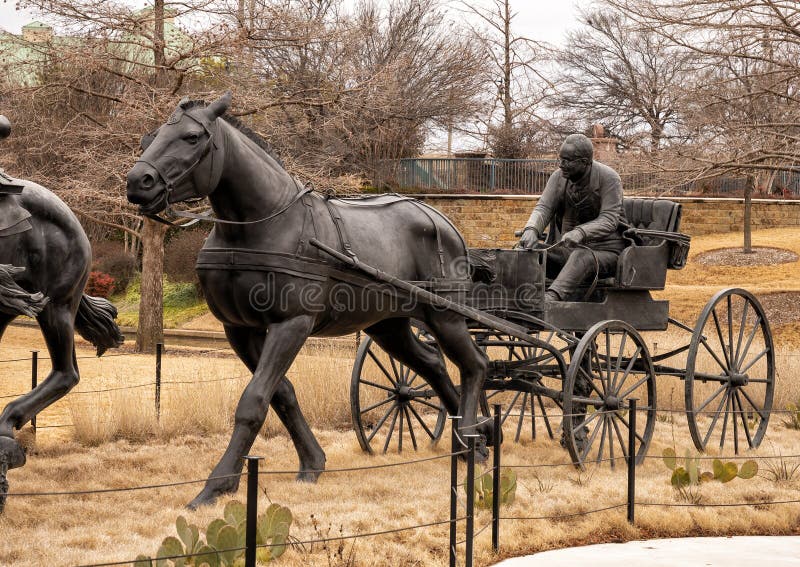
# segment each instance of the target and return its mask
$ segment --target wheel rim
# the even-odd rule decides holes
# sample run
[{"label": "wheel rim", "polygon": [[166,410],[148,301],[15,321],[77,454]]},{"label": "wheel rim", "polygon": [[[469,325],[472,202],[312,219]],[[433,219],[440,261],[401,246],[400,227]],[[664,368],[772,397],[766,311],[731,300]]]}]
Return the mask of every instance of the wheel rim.
[{"label": "wheel rim", "polygon": [[620,458],[627,459],[630,427],[628,399],[635,398],[639,400],[636,418],[635,453],[636,463],[641,463],[648,450],[655,423],[656,393],[655,373],[649,351],[641,336],[632,326],[620,321],[603,321],[593,326],[583,337],[576,348],[567,371],[564,393],[563,441],[574,463],[582,467],[591,462],[600,463],[609,462],[613,469]]},{"label": "wheel rim", "polygon": [[688,351],[685,387],[686,412],[691,435],[697,450],[704,451],[713,443],[718,443],[721,450],[730,442],[738,455],[740,446],[754,448],[759,446],[767,429],[774,394],[775,354],[771,331],[762,306],[752,294],[742,289],[728,289],[720,292],[711,298],[698,319]]},{"label": "wheel rim", "polygon": [[[488,405],[501,404],[501,424],[505,426],[509,425],[514,432],[514,441],[518,443],[524,435],[534,441],[542,428],[552,440],[557,424],[553,414],[562,413],[562,406],[559,401],[536,392],[536,386],[542,386],[561,391],[564,370],[559,364],[554,354],[545,348],[528,344],[516,338],[500,334],[478,336],[478,343],[492,359],[508,363],[512,368],[506,377],[524,380],[530,387],[526,389],[510,386],[508,390],[496,389],[487,389],[485,393]],[[536,339],[549,344],[557,340],[553,331],[531,332]],[[561,350],[566,351],[567,345]]]},{"label": "wheel rim", "polygon": [[[420,375],[385,353],[370,337],[359,346],[351,379],[351,417],[361,448],[368,453],[399,453],[408,448],[415,450],[425,441],[434,442],[441,437],[446,419],[446,411],[435,393]],[[416,329],[417,335],[425,335],[421,329]],[[425,338],[423,342],[434,344],[431,339]]]}]

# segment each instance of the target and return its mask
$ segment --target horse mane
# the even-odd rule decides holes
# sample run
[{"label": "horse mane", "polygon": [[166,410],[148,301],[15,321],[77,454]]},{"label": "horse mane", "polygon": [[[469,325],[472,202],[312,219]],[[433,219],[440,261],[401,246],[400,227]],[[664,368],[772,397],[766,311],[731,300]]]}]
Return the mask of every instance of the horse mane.
[{"label": "horse mane", "polygon": [[[235,128],[254,143],[278,163],[281,167],[285,167],[282,160],[276,151],[267,140],[265,140],[262,136],[246,125],[237,117],[226,113],[221,116],[222,119]],[[196,108],[205,108],[208,104],[203,100],[190,100],[181,102],[180,107],[182,110],[187,111]]]}]

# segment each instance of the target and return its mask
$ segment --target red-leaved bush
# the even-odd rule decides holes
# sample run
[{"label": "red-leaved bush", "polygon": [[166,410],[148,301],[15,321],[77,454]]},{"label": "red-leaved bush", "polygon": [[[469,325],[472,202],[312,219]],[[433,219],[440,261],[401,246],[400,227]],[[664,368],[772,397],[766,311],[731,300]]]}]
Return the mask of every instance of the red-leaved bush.
[{"label": "red-leaved bush", "polygon": [[107,298],[114,291],[115,279],[110,275],[106,273],[97,271],[91,271],[85,289],[85,293],[91,296]]}]

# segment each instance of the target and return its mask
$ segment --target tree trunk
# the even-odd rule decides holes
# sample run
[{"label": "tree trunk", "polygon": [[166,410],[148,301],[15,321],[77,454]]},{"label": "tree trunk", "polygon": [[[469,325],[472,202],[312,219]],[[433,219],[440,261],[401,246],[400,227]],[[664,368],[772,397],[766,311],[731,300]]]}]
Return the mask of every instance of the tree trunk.
[{"label": "tree trunk", "polygon": [[164,253],[164,238],[166,231],[166,226],[150,219],[145,219],[142,231],[142,247],[141,296],[139,310],[139,323],[137,331],[136,352],[154,352],[156,343],[163,341],[163,275]]},{"label": "tree trunk", "polygon": [[747,176],[747,181],[745,189],[744,204],[744,216],[743,225],[744,235],[743,252],[749,254],[753,252],[752,247],[751,235],[752,229],[751,225],[752,207],[752,197],[755,185],[755,176],[751,174]]},{"label": "tree trunk", "polygon": [[511,35],[510,24],[511,20],[510,5],[510,0],[505,0],[503,20],[504,28],[504,49],[503,88],[502,95],[504,111],[504,124],[508,127],[512,127],[513,121],[511,87],[512,66],[511,55]]}]

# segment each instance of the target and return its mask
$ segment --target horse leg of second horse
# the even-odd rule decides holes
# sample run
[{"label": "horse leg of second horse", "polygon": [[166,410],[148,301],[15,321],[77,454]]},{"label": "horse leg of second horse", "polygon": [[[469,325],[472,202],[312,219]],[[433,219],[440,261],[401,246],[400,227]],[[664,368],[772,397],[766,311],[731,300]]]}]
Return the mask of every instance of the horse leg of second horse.
[{"label": "horse leg of second horse", "polygon": [[52,369],[49,375],[38,387],[7,405],[0,416],[0,436],[13,436],[13,428],[19,429],[44,409],[68,393],[80,381],[75,357],[73,320],[75,311],[70,306],[48,304],[37,318],[43,334],[52,362]]},{"label": "horse leg of second horse", "polygon": [[[299,471],[297,477],[299,481],[315,482],[325,466],[326,456],[310,428],[300,408],[295,395],[294,387],[284,375],[272,397],[271,406],[291,437],[299,459]],[[266,335],[265,331],[225,325],[225,333],[233,349],[251,372],[255,372],[262,352]]]},{"label": "horse leg of second horse", "polygon": [[265,420],[268,408],[280,381],[288,370],[301,348],[310,334],[314,320],[311,315],[303,315],[277,323],[269,324],[257,367],[250,382],[241,396],[235,415],[234,431],[224,454],[212,472],[200,494],[189,504],[190,508],[213,503],[223,494],[233,492],[238,488],[240,477],[231,475],[239,475],[243,467],[243,457],[249,452],[256,437]]}]

